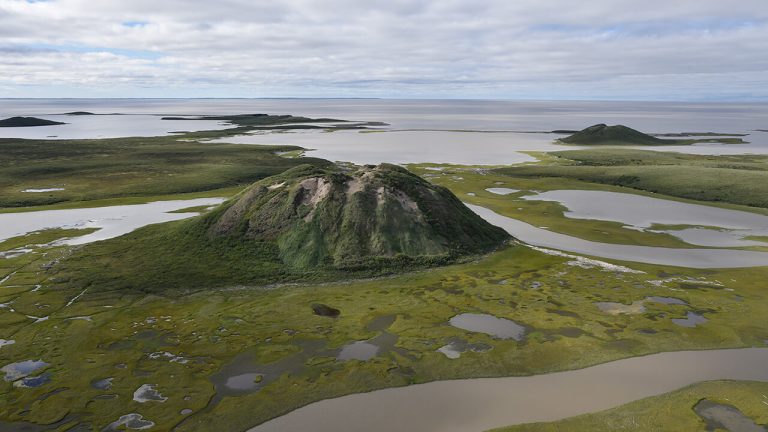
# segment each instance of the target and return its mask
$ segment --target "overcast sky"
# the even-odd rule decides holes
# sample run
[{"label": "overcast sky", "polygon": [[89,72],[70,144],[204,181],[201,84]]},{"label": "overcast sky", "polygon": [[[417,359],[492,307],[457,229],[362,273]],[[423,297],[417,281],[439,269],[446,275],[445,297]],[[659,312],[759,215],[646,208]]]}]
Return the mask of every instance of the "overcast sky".
[{"label": "overcast sky", "polygon": [[768,0],[416,0],[0,0],[0,97],[357,97],[658,100],[768,100]]}]

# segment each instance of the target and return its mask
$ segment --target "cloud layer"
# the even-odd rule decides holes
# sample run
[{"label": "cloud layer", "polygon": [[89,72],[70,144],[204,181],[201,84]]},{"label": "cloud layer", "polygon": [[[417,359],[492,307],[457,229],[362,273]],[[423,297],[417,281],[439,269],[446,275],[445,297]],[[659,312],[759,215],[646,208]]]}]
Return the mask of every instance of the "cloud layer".
[{"label": "cloud layer", "polygon": [[182,0],[52,0],[48,1],[0,0],[0,97],[48,96],[195,97],[335,96],[344,97],[439,97],[574,99],[768,100],[768,8],[763,0],[644,0],[595,0],[576,3],[566,0],[387,0],[272,0],[267,3],[241,0],[198,1]]}]

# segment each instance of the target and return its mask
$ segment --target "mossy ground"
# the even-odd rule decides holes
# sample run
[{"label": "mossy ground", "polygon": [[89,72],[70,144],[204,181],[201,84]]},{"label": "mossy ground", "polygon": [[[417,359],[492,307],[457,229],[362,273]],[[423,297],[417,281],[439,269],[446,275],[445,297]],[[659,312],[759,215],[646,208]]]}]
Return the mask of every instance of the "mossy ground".
[{"label": "mossy ground", "polygon": [[[75,289],[56,275],[57,260],[72,253],[68,248],[40,248],[19,257],[0,260],[0,319],[0,337],[17,343],[0,347],[0,365],[31,359],[48,361],[52,382],[37,388],[16,388],[6,381],[0,385],[0,420],[51,424],[64,419],[60,431],[82,422],[97,431],[124,414],[135,412],[157,423],[156,430],[242,430],[316,400],[375,389],[452,378],[523,375],[578,368],[616,359],[663,351],[754,346],[763,346],[768,336],[768,324],[762,318],[768,313],[768,268],[697,270],[618,262],[646,273],[619,273],[574,266],[569,258],[551,256],[517,244],[476,261],[390,277],[332,283],[191,290],[186,296],[164,297],[133,292]],[[623,190],[619,188],[563,178],[514,178],[469,167],[444,167],[442,172],[412,167],[415,172],[435,175],[430,180],[447,186],[462,199],[551,229],[594,240],[653,245],[681,246],[675,239],[630,231],[608,222],[577,221],[562,217],[562,209],[553,203],[517,202],[514,195],[500,196],[483,191],[489,187],[508,187],[527,190],[576,189]],[[388,331],[398,337],[395,350],[367,361],[339,361],[329,356],[312,356],[294,373],[284,374],[257,392],[217,400],[210,377],[242,352],[253,352],[257,363],[270,363],[296,355],[305,340],[323,341],[329,349],[378,335],[365,327],[375,318],[395,314],[396,319]],[[527,327],[525,341],[497,340],[483,334],[464,331],[447,325],[450,317],[463,312],[486,313],[513,320]],[[689,411],[695,394],[736,398],[762,388],[739,389],[727,383],[708,388],[705,393],[675,393],[667,399],[649,399],[645,411],[670,401]],[[634,315],[611,315],[601,312],[594,302],[632,303],[648,296],[671,296],[686,301],[687,305],[647,304],[644,312]],[[485,353],[467,352],[454,361],[435,351],[453,337],[494,346]],[[133,392],[144,384],[154,384],[168,401],[140,403],[133,401]],[[705,315],[709,322],[693,328],[678,327],[670,319],[684,317],[689,310]],[[337,319],[314,316],[310,305],[320,303],[342,310]],[[153,352],[167,352],[190,360],[183,362],[149,358]],[[114,377],[111,390],[93,389],[91,380]],[[115,263],[105,255],[101,272],[107,274]],[[694,415],[673,423],[686,426],[697,420]],[[215,281],[198,280],[197,287],[215,285]],[[755,406],[738,404],[748,416]],[[50,318],[38,323],[26,315]],[[37,242],[14,239],[14,245]],[[591,420],[584,425],[601,425],[600,420]],[[192,415],[181,414],[182,409],[192,409]],[[664,422],[664,411],[655,416]]]}]

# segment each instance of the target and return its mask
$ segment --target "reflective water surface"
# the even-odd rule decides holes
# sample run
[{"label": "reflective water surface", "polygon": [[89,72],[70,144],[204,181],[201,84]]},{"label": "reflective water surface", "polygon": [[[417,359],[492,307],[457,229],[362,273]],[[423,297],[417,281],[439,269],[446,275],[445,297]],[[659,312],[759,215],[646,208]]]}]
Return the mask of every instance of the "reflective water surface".
[{"label": "reflective water surface", "polygon": [[371,432],[410,431],[433,432],[479,432],[503,426],[524,423],[550,421],[610,408],[635,400],[672,391],[696,382],[722,379],[768,381],[768,348],[750,348],[748,349],[671,352],[625,359],[578,370],[524,377],[491,378],[442,381],[352,395],[316,402],[254,428],[250,432],[309,430],[320,432],[364,431]]}]

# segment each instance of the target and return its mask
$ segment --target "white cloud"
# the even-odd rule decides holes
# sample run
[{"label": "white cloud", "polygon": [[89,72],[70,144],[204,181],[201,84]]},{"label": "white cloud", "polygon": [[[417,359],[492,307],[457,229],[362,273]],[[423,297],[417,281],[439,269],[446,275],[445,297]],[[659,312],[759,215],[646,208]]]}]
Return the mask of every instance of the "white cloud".
[{"label": "white cloud", "polygon": [[692,99],[725,98],[768,99],[768,11],[763,0],[724,2],[720,0],[645,0],[604,0],[575,3],[564,0],[505,0],[365,1],[347,0],[199,1],[177,0],[54,0],[32,3],[22,0],[0,0],[0,85],[8,96],[39,95],[35,88],[55,91],[56,96],[112,95],[117,96],[345,96],[587,98]]}]

